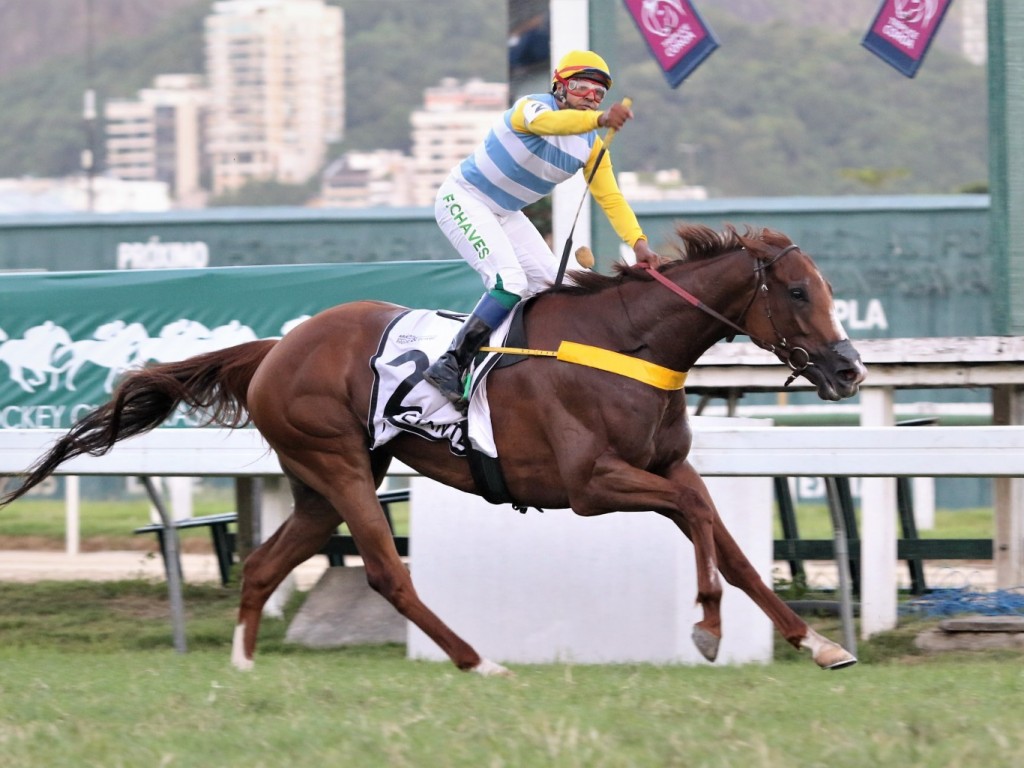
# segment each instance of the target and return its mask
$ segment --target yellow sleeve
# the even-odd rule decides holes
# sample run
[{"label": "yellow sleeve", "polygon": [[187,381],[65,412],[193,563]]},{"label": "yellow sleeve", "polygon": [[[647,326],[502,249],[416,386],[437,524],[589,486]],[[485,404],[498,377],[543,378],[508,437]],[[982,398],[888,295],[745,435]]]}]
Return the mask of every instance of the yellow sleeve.
[{"label": "yellow sleeve", "polygon": [[513,112],[511,119],[512,128],[519,132],[540,135],[569,135],[582,134],[598,128],[598,121],[604,112],[568,109],[555,110],[540,102],[529,99],[523,99]]},{"label": "yellow sleeve", "polygon": [[[619,189],[614,174],[610,154],[606,151],[590,184],[591,194],[604,211],[611,225],[620,238],[632,248],[639,239],[647,239],[634,213]],[[589,178],[594,164],[603,145],[602,140],[598,136],[584,170],[585,178]]]}]

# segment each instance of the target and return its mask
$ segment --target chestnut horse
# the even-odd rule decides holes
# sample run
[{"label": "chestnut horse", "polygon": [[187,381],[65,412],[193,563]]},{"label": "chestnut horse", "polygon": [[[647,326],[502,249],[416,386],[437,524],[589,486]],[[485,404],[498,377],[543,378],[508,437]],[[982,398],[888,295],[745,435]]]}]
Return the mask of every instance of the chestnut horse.
[{"label": "chestnut horse", "polygon": [[[715,660],[721,636],[719,574],[750,596],[792,646],[809,649],[818,666],[835,669],[857,662],[844,648],[813,631],[763,581],[724,526],[701,478],[687,459],[692,440],[681,376],[715,342],[742,332],[812,383],[823,400],[854,396],[866,371],[834,312],[832,290],[810,257],[779,232],[680,226],[679,258],[656,268],[618,266],[614,276],[574,271],[571,284],[552,288],[536,296],[525,309],[525,332],[531,348],[554,351],[563,340],[583,343],[647,362],[676,382],[664,387],[606,370],[540,357],[491,371],[487,379],[494,435],[507,488],[516,504],[550,509],[571,507],[580,516],[652,510],[670,519],[693,543],[697,572],[697,598],[703,616],[693,629],[693,640],[705,658]],[[386,328],[405,308],[376,301],[359,301],[324,310],[278,340],[260,340],[127,373],[108,402],[82,418],[28,472],[21,486],[0,499],[5,504],[27,492],[66,460],[82,454],[103,455],[119,441],[160,426],[180,405],[204,414],[210,422],[236,428],[251,420],[278,456],[294,497],[294,510],[286,522],[246,559],[231,661],[241,670],[252,667],[262,609],[274,589],[295,567],[317,553],[340,523],[346,522],[364,560],[368,584],[437,643],[458,668],[486,675],[508,673],[504,667],[479,655],[420,600],[397,550],[375,492],[395,457],[423,475],[466,492],[478,493],[466,458],[453,455],[448,446],[406,432],[371,451],[367,423],[373,382],[369,362]]]}]

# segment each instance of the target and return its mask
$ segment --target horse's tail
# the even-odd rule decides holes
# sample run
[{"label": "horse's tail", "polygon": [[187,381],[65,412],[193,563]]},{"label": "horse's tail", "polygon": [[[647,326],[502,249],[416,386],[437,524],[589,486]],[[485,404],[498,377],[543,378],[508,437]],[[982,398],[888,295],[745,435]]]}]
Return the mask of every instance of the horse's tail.
[{"label": "horse's tail", "polygon": [[127,373],[114,390],[110,400],[81,418],[27,471],[19,487],[0,496],[0,507],[19,498],[46,478],[61,464],[83,454],[101,456],[110,451],[117,442],[149,431],[159,426],[183,404],[189,414],[199,414],[204,424],[217,424],[232,428],[248,424],[247,389],[258,367],[277,341],[267,338],[191,357],[185,360],[154,365]]}]

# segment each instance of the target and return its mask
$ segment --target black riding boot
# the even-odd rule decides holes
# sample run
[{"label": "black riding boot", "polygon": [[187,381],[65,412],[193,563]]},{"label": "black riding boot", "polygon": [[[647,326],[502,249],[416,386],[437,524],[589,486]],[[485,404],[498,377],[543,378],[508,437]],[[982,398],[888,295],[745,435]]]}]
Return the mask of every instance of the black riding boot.
[{"label": "black riding boot", "polygon": [[430,366],[424,373],[423,378],[434,387],[461,412],[465,413],[468,407],[468,402],[464,397],[463,378],[473,358],[489,337],[492,327],[475,314],[470,314],[455,337],[449,350]]}]

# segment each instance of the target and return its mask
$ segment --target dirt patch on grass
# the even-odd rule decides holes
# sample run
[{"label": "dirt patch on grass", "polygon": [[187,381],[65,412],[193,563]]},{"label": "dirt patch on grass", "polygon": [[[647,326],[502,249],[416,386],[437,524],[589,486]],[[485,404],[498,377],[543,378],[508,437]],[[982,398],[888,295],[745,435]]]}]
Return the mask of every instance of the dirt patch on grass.
[{"label": "dirt patch on grass", "polygon": [[103,603],[111,614],[128,618],[143,620],[154,620],[166,617],[168,609],[165,600],[155,600],[150,596],[121,596]]},{"label": "dirt patch on grass", "polygon": [[[155,535],[140,536],[103,536],[83,537],[80,542],[80,551],[87,552],[124,551],[159,552]],[[65,540],[38,536],[0,536],[0,550],[45,551],[61,551],[65,549]],[[181,551],[191,554],[212,554],[212,545],[208,538],[182,537],[180,541]]]}]

